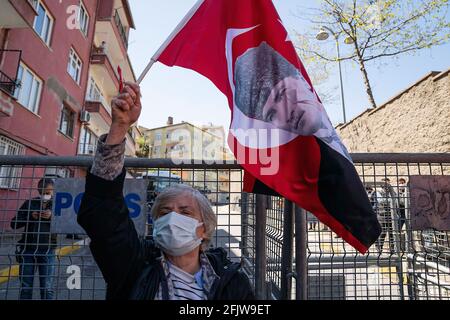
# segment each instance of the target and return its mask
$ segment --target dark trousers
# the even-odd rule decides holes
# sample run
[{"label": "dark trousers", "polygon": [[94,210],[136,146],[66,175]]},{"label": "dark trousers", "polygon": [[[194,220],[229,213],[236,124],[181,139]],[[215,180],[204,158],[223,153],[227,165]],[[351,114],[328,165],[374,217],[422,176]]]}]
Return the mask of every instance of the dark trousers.
[{"label": "dark trousers", "polygon": [[406,220],[405,211],[405,206],[400,203],[399,210],[399,217],[398,221],[392,221],[391,210],[389,207],[381,207],[378,213],[378,219],[382,228],[382,231],[379,238],[376,243],[376,246],[379,251],[382,252],[384,244],[386,237],[389,237],[389,249],[391,253],[395,253],[395,248],[394,227],[394,223],[396,223],[398,228],[398,238],[400,242],[399,245],[400,245],[399,249],[404,252],[405,248],[405,236],[402,232],[402,229],[405,224]]},{"label": "dark trousers", "polygon": [[377,246],[378,251],[382,252],[384,244],[386,237],[389,237],[389,248],[391,253],[395,252],[394,240],[393,235],[393,223],[390,209],[387,207],[380,207],[378,213],[378,219],[381,226],[381,233],[376,243],[376,248]]},{"label": "dark trousers", "polygon": [[34,276],[37,268],[39,274],[40,294],[42,300],[53,300],[54,296],[53,281],[55,269],[55,249],[41,250],[37,250],[25,250],[21,256],[21,262],[19,266],[19,274],[21,287],[20,292],[20,300],[31,300],[33,293]]}]

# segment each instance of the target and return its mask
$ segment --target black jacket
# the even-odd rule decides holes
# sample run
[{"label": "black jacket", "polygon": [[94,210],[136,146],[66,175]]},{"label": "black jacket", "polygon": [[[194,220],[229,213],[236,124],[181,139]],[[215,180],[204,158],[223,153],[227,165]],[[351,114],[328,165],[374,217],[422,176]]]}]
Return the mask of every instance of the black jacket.
[{"label": "black jacket", "polygon": [[51,219],[46,219],[40,218],[39,220],[35,220],[32,216],[32,212],[40,212],[45,211],[41,198],[37,197],[26,201],[25,201],[18,211],[16,215],[11,222],[11,228],[16,229],[25,228],[21,239],[17,242],[22,245],[24,250],[46,250],[56,247],[57,239],[56,234],[50,234]]},{"label": "black jacket", "polygon": [[[154,299],[161,283],[163,298],[167,298],[167,289],[166,278],[160,261],[156,259],[162,255],[151,240],[143,240],[139,238],[124,201],[123,190],[125,170],[121,175],[113,181],[108,181],[89,173],[86,180],[85,192],[78,215],[78,222],[84,228],[91,240],[90,248],[107,284],[107,299],[119,299],[150,300]],[[233,263],[228,260],[224,249],[219,248],[205,252],[219,279],[214,283],[207,300],[249,300],[254,298],[248,277],[242,272],[238,263]]]}]

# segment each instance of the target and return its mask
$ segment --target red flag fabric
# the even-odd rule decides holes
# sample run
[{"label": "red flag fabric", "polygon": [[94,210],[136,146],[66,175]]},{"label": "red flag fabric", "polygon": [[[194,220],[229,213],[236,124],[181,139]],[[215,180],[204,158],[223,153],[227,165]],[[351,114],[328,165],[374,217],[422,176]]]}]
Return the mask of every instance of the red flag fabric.
[{"label": "red flag fabric", "polygon": [[119,92],[121,93],[124,87],[124,83],[123,79],[122,70],[120,66],[118,66],[117,69],[119,77]]},{"label": "red flag fabric", "polygon": [[245,172],[244,191],[283,196],[315,215],[352,246],[362,253],[366,252],[379,236],[381,229],[367,195],[346,149],[337,135],[278,14],[271,0],[204,0],[192,16],[186,22],[161,53],[157,60],[168,66],[178,66],[196,71],[211,80],[228,99],[232,115],[228,143]]}]

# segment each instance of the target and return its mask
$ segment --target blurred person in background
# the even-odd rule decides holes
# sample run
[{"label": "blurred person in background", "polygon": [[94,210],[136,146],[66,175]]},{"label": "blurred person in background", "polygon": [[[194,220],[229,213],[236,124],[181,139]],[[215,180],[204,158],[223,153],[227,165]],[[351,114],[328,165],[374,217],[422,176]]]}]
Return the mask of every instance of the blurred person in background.
[{"label": "blurred person in background", "polygon": [[390,191],[391,187],[389,178],[384,178],[382,187],[377,187],[375,190],[376,204],[377,208],[376,212],[378,217],[379,222],[382,228],[382,231],[379,238],[376,243],[376,246],[379,252],[382,253],[385,239],[389,236],[389,245],[391,254],[395,252],[395,249],[393,235],[392,206]]},{"label": "blurred person in background", "polygon": [[42,300],[52,300],[54,296],[53,282],[55,267],[55,251],[57,240],[56,235],[50,233],[50,229],[52,214],[52,208],[54,189],[54,179],[44,177],[38,183],[38,188],[39,196],[25,201],[19,209],[16,215],[11,222],[11,229],[24,229],[21,239],[18,241],[16,249],[16,259],[19,264],[20,292],[20,300],[32,300],[33,291],[34,276],[37,269],[39,274],[40,294]]}]

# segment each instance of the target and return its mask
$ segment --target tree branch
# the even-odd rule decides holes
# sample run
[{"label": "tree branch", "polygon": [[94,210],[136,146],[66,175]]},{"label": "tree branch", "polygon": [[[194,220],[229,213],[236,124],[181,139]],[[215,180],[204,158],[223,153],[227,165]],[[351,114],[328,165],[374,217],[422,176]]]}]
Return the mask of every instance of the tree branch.
[{"label": "tree branch", "polygon": [[330,58],[326,57],[322,54],[316,51],[310,51],[306,50],[307,53],[314,55],[318,57],[323,60],[327,61],[328,62],[335,62],[349,60],[353,59],[357,56],[355,55],[353,55],[345,57],[341,57],[340,59],[334,58]]},{"label": "tree branch", "polygon": [[427,47],[429,45],[424,45],[426,46],[421,46],[411,47],[391,53],[384,53],[372,56],[365,58],[363,58],[363,61],[366,62],[383,57],[387,57],[399,55],[404,53],[416,50],[419,50]]}]

